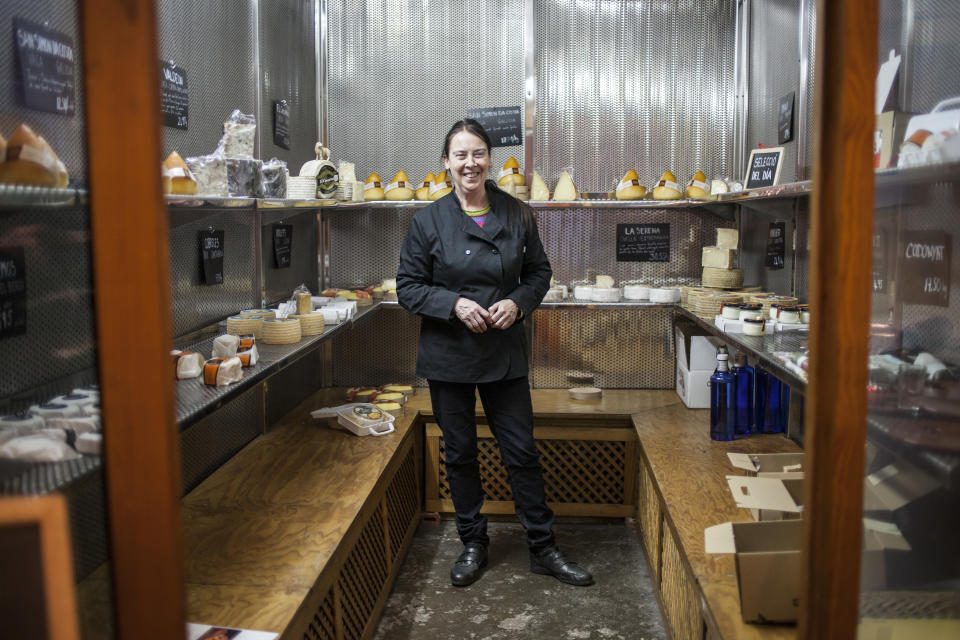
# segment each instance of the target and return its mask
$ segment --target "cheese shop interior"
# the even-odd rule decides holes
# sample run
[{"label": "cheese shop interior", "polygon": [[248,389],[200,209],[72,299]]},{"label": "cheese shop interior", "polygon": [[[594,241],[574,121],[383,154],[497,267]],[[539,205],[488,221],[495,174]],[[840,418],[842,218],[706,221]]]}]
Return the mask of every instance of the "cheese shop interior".
[{"label": "cheese shop interior", "polygon": [[[861,637],[951,637],[960,618],[960,568],[954,531],[960,504],[960,299],[951,293],[960,160],[959,8],[947,0],[866,1],[864,31],[841,38],[844,10],[811,0],[592,1],[260,0],[219,1],[4,0],[0,10],[0,325],[0,558],[30,555],[12,530],[37,495],[67,513],[61,572],[16,605],[26,621],[39,603],[62,603],[49,584],[65,584],[82,638],[127,637],[137,621],[200,621],[309,638],[371,637],[423,514],[453,516],[426,380],[414,375],[419,321],[395,302],[400,243],[414,214],[444,192],[441,140],[454,120],[477,116],[495,133],[490,177],[533,208],[555,279],[542,305],[525,322],[538,439],[545,468],[574,469],[547,482],[560,517],[630,520],[622,535],[640,536],[669,637],[826,637],[817,628],[857,629]],[[730,464],[725,453],[807,455],[784,481],[809,527],[793,552],[799,606],[779,624],[756,625],[749,596],[746,540],[738,527],[728,533],[737,553],[704,556],[704,529],[726,522],[769,518],[770,509],[744,510],[727,489],[726,475],[765,475]],[[754,372],[751,437],[711,441],[710,388],[720,343]],[[347,390],[384,403],[384,437],[355,437],[368,426],[310,418],[308,411],[347,402]],[[512,514],[509,490],[495,465],[483,470],[489,513]],[[305,440],[320,453],[328,474],[291,468]],[[155,606],[138,577],[152,572],[170,605]],[[811,598],[810,583],[832,589],[845,614]],[[269,559],[294,543],[312,568]],[[291,523],[303,520],[328,542],[296,538]],[[742,319],[751,304],[760,304],[761,328]],[[698,495],[677,492],[679,473],[700,488]],[[219,554],[211,547],[229,524],[231,537]],[[266,533],[268,516],[284,521],[285,532]],[[684,464],[660,466],[660,447]],[[853,124],[868,121],[869,150]],[[818,533],[856,531],[825,544]],[[496,446],[481,423],[481,449]],[[271,608],[237,604],[265,596]]]}]

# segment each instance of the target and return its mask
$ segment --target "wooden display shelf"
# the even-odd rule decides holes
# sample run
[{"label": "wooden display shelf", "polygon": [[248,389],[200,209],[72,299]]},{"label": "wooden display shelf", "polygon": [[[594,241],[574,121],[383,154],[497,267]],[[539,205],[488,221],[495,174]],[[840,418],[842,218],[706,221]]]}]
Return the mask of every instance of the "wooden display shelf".
[{"label": "wooden display shelf", "polygon": [[759,435],[731,442],[716,442],[709,439],[709,411],[689,410],[678,402],[667,406],[634,413],[632,419],[640,448],[640,493],[638,515],[642,537],[667,623],[672,628],[672,638],[701,638],[706,626],[706,637],[733,640],[761,638],[765,640],[797,637],[793,626],[745,624],[741,619],[736,570],[733,555],[707,555],[704,550],[704,528],[729,521],[750,521],[750,511],[736,507],[724,476],[740,474],[729,463],[727,452],[759,453],[797,452],[798,448],[793,442],[779,435]]}]

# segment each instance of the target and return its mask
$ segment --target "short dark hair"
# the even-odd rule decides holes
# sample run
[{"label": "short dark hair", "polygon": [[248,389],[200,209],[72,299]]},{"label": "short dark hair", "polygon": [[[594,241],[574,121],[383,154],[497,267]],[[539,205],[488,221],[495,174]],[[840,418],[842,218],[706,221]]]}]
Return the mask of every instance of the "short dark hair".
[{"label": "short dark hair", "polygon": [[448,132],[445,138],[444,143],[442,157],[446,159],[449,155],[449,150],[450,142],[453,136],[461,131],[466,131],[479,137],[483,140],[489,154],[492,146],[489,136],[480,122],[471,118],[465,118],[455,123]]}]

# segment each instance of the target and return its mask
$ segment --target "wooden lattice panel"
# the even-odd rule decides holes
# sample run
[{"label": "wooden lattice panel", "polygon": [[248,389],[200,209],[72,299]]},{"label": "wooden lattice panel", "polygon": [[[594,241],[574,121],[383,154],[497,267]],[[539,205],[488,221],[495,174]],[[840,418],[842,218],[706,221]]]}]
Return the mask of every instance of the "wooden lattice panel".
[{"label": "wooden lattice panel", "polygon": [[641,536],[650,565],[650,571],[655,584],[659,582],[661,557],[661,546],[662,514],[660,500],[655,488],[652,476],[646,464],[641,462],[639,466],[639,493],[638,516],[640,524]]},{"label": "wooden lattice panel", "polygon": [[386,497],[390,554],[391,562],[396,559],[402,545],[404,536],[420,509],[415,456],[415,450],[411,447],[387,489]]},{"label": "wooden lattice panel", "polygon": [[371,515],[349,555],[340,573],[338,584],[340,591],[344,640],[357,640],[361,638],[386,581],[387,573],[387,560],[384,545],[384,518],[382,509],[379,505]]},{"label": "wooden lattice panel", "polygon": [[304,634],[304,640],[336,640],[336,627],[332,589],[324,597],[308,626]]},{"label": "wooden lattice panel", "polygon": [[672,631],[671,636],[674,640],[703,640],[703,625],[701,616],[700,597],[683,564],[680,551],[671,532],[665,529],[662,538],[661,598]]},{"label": "wooden lattice panel", "polygon": [[[615,440],[581,440],[537,439],[536,445],[541,457],[540,462],[544,470],[545,490],[548,502],[562,504],[627,505],[625,474],[627,449],[632,443]],[[496,440],[490,438],[478,438],[478,459],[486,501],[513,501],[506,470],[501,462]],[[451,497],[445,467],[444,439],[440,438],[439,497],[448,501]]]}]

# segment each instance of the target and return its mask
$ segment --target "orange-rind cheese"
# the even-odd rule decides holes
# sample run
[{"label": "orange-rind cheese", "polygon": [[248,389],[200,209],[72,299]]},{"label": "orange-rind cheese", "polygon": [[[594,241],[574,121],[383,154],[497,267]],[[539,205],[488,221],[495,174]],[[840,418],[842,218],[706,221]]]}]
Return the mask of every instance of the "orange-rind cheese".
[{"label": "orange-rind cheese", "polygon": [[646,188],[639,183],[639,179],[635,170],[631,169],[625,175],[616,188],[615,196],[617,200],[638,200],[643,198],[646,194]]},{"label": "orange-rind cheese", "polygon": [[519,165],[515,157],[511,156],[505,163],[498,177],[498,184],[504,186],[509,183],[515,186],[521,186],[525,184],[525,178],[519,169]]},{"label": "orange-rind cheese", "polygon": [[653,198],[657,200],[672,200],[682,198],[682,193],[673,173],[668,170],[662,175],[660,180],[657,185],[653,190]]},{"label": "orange-rind cheese", "polygon": [[379,201],[384,200],[385,194],[380,177],[376,172],[372,172],[368,177],[364,185],[364,201]]},{"label": "orange-rind cheese", "polygon": [[446,171],[444,170],[437,176],[435,181],[431,186],[429,190],[429,199],[432,201],[438,200],[448,194],[453,190],[453,184]]},{"label": "orange-rind cheese", "polygon": [[416,200],[421,201],[426,201],[430,199],[429,197],[430,187],[436,179],[436,176],[430,171],[424,178],[416,190],[415,195]]},{"label": "orange-rind cheese", "polygon": [[407,201],[413,199],[414,195],[414,190],[407,176],[403,170],[399,170],[391,182],[385,189],[385,196],[386,200],[395,201]]}]

